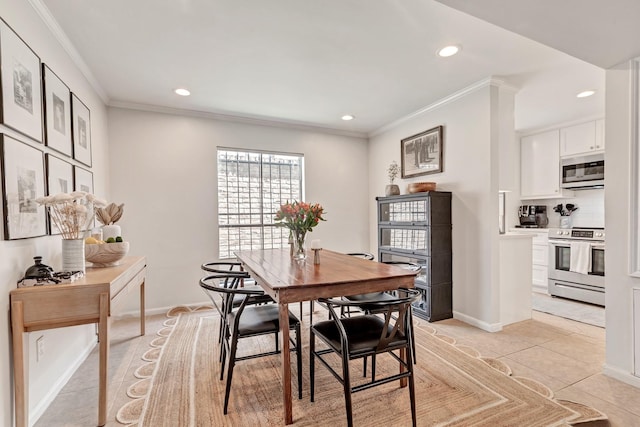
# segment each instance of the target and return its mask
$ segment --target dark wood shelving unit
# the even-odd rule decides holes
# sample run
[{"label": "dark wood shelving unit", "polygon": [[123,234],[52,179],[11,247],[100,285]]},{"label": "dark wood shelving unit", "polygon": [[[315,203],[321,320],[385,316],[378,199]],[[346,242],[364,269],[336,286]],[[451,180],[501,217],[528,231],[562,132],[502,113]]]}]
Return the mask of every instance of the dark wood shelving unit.
[{"label": "dark wood shelving unit", "polygon": [[415,287],[422,292],[422,298],[414,304],[414,314],[430,322],[441,320],[452,317],[452,253],[451,192],[432,191],[428,192],[376,198],[378,209],[378,260],[382,262],[395,261],[407,261],[419,264],[423,267],[415,280]]}]

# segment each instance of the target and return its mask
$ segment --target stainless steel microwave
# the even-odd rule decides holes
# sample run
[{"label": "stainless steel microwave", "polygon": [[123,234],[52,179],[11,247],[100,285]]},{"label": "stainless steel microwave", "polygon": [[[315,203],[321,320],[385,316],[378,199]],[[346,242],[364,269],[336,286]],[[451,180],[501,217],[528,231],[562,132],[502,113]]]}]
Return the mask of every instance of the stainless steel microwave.
[{"label": "stainless steel microwave", "polygon": [[578,157],[566,158],[561,160],[561,187],[574,190],[598,188],[604,188],[604,153],[597,153],[599,154],[587,155]]}]

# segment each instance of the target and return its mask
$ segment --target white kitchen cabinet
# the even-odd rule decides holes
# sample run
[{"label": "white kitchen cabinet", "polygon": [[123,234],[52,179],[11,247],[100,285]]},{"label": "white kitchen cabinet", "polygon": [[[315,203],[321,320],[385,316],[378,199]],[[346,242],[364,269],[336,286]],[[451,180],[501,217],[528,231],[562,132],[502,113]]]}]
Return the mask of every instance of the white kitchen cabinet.
[{"label": "white kitchen cabinet", "polygon": [[600,120],[596,120],[596,149],[599,151],[604,151],[605,147],[605,123],[604,119],[598,119]]},{"label": "white kitchen cabinet", "polygon": [[548,229],[528,229],[514,228],[509,231],[517,233],[533,235],[532,243],[532,269],[531,290],[534,292],[548,294],[548,264],[549,256],[548,233]]},{"label": "white kitchen cabinet", "polygon": [[560,153],[561,157],[568,157],[595,153],[604,151],[604,120],[597,120],[563,128],[560,131],[561,138]]},{"label": "white kitchen cabinet", "polygon": [[548,293],[548,265],[549,255],[548,230],[535,233],[532,243],[532,290],[535,292],[544,293]]},{"label": "white kitchen cabinet", "polygon": [[526,136],[521,139],[521,199],[527,199],[557,198],[564,196],[560,187],[560,130],[553,130],[538,134]]}]

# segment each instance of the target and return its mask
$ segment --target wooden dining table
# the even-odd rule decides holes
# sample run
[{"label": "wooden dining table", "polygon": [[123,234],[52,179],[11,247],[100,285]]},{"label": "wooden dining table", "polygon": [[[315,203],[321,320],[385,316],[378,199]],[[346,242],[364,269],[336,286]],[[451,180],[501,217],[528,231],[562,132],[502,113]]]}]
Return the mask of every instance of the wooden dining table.
[{"label": "wooden dining table", "polygon": [[414,287],[414,278],[417,273],[392,265],[371,261],[324,249],[319,252],[320,264],[314,264],[314,254],[309,249],[307,259],[300,261],[292,260],[289,249],[251,250],[234,252],[236,256],[250,276],[279,304],[280,330],[282,334],[282,364],[284,419],[285,424],[293,424],[290,345],[289,336],[289,315],[288,304],[318,299]]}]

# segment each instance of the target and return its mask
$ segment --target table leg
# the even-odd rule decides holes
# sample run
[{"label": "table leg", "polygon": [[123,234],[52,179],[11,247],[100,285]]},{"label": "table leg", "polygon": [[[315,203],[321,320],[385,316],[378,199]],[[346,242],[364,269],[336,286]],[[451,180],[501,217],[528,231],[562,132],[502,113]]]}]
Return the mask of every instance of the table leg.
[{"label": "table leg", "polygon": [[145,335],[145,285],[145,281],[143,280],[140,286],[140,334],[141,336]]},{"label": "table leg", "polygon": [[292,401],[291,378],[291,361],[289,336],[290,332],[289,327],[289,315],[288,304],[279,304],[280,329],[282,334],[282,347],[281,345],[282,355],[283,383],[284,424],[287,425],[293,423],[292,416]]},{"label": "table leg", "polygon": [[28,425],[28,385],[25,381],[24,350],[23,343],[24,334],[23,311],[23,305],[22,301],[16,301],[11,303],[12,335],[14,373],[15,415],[16,427],[24,427]]},{"label": "table leg", "polygon": [[108,331],[109,293],[102,293],[100,296],[100,314],[98,327],[99,331],[99,350],[100,354],[99,361],[99,395],[98,426],[103,426],[106,424],[107,412],[107,387],[109,348],[109,342]]},{"label": "table leg", "polygon": [[[407,351],[405,348],[401,348],[399,353],[399,357],[404,361],[406,362],[407,360]],[[406,387],[408,383],[408,379],[406,377],[400,379],[400,386],[401,388]],[[407,369],[403,366],[405,365],[400,364],[400,373],[404,373]]]}]

